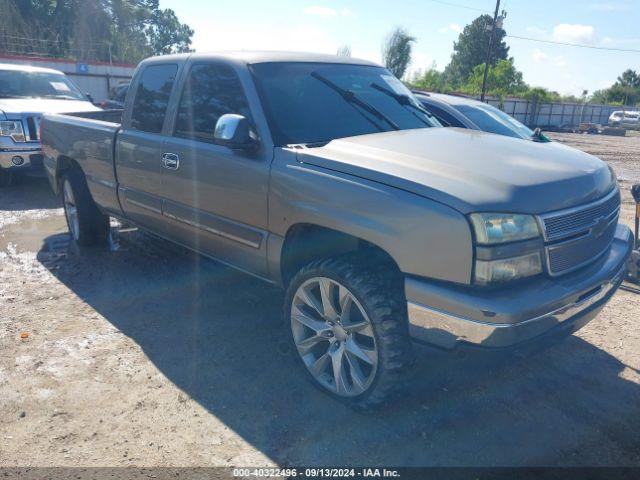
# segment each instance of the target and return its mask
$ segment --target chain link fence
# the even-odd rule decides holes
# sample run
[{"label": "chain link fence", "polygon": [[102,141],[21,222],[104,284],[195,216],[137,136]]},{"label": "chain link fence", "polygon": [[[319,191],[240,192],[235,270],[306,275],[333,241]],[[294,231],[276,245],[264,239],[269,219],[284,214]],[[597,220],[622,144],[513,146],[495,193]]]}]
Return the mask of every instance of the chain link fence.
[{"label": "chain link fence", "polygon": [[109,61],[109,45],[101,43],[84,43],[80,48],[72,42],[56,39],[50,39],[34,38],[8,34],[4,32],[0,31],[0,54],[29,57],[48,58],[69,58],[81,61]]},{"label": "chain link fence", "polygon": [[488,98],[487,102],[505,112],[531,128],[538,127],[549,130],[577,127],[581,123],[589,123],[607,125],[610,115],[615,111],[637,111],[639,107],[582,103],[566,103],[562,102],[552,103],[546,103],[514,98],[502,100],[495,98]]}]

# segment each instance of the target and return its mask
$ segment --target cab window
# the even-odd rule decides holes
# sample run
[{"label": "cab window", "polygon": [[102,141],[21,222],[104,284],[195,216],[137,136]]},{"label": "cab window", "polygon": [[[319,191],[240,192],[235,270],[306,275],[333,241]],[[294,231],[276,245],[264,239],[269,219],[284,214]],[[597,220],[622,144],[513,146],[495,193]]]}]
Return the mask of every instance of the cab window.
[{"label": "cab window", "polygon": [[132,111],[131,126],[132,129],[150,133],[161,133],[172,89],[174,84],[178,68],[176,64],[168,65],[152,65],[146,68],[142,73],[136,89],[134,102]]},{"label": "cab window", "polygon": [[174,136],[193,139],[201,141],[213,143],[214,139],[213,135],[217,121],[222,115],[231,113],[238,114],[250,118],[249,106],[239,79],[233,69],[227,65],[217,64],[199,64],[192,67],[186,80],[178,107]]}]

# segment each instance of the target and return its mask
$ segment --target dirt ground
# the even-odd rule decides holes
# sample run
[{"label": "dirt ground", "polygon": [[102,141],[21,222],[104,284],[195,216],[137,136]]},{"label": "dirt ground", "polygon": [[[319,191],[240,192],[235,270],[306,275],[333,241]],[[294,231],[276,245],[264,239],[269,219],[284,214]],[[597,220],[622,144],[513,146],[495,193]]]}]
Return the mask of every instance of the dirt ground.
[{"label": "dirt ground", "polygon": [[[67,251],[63,213],[44,180],[29,179],[0,192],[0,466],[255,466],[270,465],[505,466],[640,465],[640,295],[619,291],[601,314],[583,330],[546,350],[522,356],[472,351],[444,352],[418,347],[418,364],[410,392],[391,408],[371,415],[358,414],[334,402],[305,382],[290,356],[286,329],[280,320],[281,292],[249,277],[134,231],[120,231],[110,250]],[[602,157],[616,169],[625,193],[633,181],[640,181],[640,136],[624,138],[560,134],[552,137]],[[633,218],[630,196],[626,192],[622,220],[630,226]]]}]

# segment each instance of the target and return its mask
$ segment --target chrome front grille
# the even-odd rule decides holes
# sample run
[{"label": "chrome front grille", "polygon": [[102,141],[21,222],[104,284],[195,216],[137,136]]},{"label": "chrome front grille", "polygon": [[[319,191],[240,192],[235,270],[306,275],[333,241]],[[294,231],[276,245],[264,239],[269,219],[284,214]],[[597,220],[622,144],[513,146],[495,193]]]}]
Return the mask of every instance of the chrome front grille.
[{"label": "chrome front grille", "polygon": [[552,273],[559,274],[585,264],[599,257],[610,245],[618,223],[614,221],[609,224],[605,230],[600,236],[596,238],[591,235],[585,238],[581,237],[555,246],[548,247],[548,258]]},{"label": "chrome front grille", "polygon": [[26,121],[27,130],[26,128],[27,137],[27,141],[39,141],[39,129],[41,120],[41,116],[27,116]]},{"label": "chrome front grille", "polygon": [[617,213],[620,207],[620,198],[618,190],[613,194],[595,204],[572,210],[567,213],[560,212],[543,217],[547,240],[552,241],[563,238],[575,233],[588,229],[601,217],[610,217]]},{"label": "chrome front grille", "polygon": [[620,194],[617,189],[599,201],[582,206],[540,216],[546,242],[547,267],[550,275],[560,275],[574,270],[595,260],[609,248],[615,234],[620,208]]}]

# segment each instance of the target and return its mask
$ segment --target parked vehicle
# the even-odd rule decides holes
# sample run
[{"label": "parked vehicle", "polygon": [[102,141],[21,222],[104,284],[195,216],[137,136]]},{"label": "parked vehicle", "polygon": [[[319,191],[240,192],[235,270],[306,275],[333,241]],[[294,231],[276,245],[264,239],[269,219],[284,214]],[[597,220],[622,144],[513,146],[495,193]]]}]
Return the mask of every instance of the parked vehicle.
[{"label": "parked vehicle", "polygon": [[543,145],[472,130],[439,127],[395,76],[376,64],[351,58],[320,55],[241,52],[237,54],[164,56],[144,60],[136,70],[120,124],[68,115],[45,115],[42,127],[46,170],[54,191],[61,196],[71,236],[78,245],[106,244],[111,215],[286,289],[284,313],[299,362],[318,388],[360,408],[378,405],[397,392],[413,361],[411,338],[447,349],[470,344],[485,347],[507,347],[569,334],[593,319],[621,284],[632,245],[631,230],[618,223],[620,196],[614,172],[597,158],[554,142]]},{"label": "parked vehicle", "polygon": [[125,100],[130,84],[127,82],[116,87],[113,94],[112,98],[102,101],[99,105],[101,108],[106,110],[111,109],[123,109]]},{"label": "parked vehicle", "polygon": [[619,127],[631,129],[636,129],[640,128],[640,112],[636,111],[614,111],[609,118],[609,126],[615,127]]},{"label": "parked vehicle", "polygon": [[517,138],[542,142],[551,141],[538,130],[532,130],[502,111],[486,103],[464,97],[459,96],[422,92],[413,92],[423,107],[436,117],[444,126],[472,129]]},{"label": "parked vehicle", "polygon": [[42,170],[42,157],[40,141],[38,134],[42,112],[65,113],[69,112],[97,110],[79,89],[61,72],[54,70],[20,65],[0,64],[0,186],[9,186],[16,172]]}]

